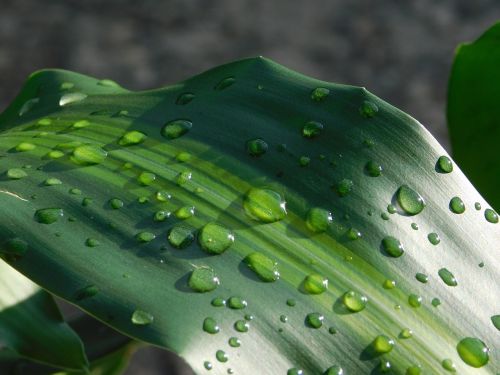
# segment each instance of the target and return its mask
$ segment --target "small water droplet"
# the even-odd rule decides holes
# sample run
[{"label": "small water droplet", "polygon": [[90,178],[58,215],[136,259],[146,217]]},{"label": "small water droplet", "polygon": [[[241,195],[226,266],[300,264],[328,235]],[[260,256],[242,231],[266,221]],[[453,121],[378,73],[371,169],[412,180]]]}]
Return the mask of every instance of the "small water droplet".
[{"label": "small water droplet", "polygon": [[415,294],[410,294],[408,298],[408,302],[411,307],[417,308],[421,306],[422,301],[422,297]]},{"label": "small water droplet", "polygon": [[138,177],[137,179],[140,184],[144,186],[148,186],[152,184],[156,180],[156,176],[154,173],[148,172],[142,172]]},{"label": "small water droplet", "polygon": [[444,283],[449,286],[457,286],[458,284],[456,279],[452,273],[447,269],[445,268],[441,268],[438,272],[438,274]]},{"label": "small water droplet", "polygon": [[175,160],[181,163],[183,163],[187,162],[191,160],[191,154],[183,151],[184,152],[180,152],[175,156]]},{"label": "small water droplet", "polygon": [[340,197],[343,197],[347,195],[352,191],[353,185],[354,185],[352,180],[348,179],[343,179],[334,186],[335,189],[337,193]]},{"label": "small water droplet", "polygon": [[62,183],[62,181],[56,178],[48,178],[44,181],[44,185],[46,186],[50,186],[61,185]]},{"label": "small water droplet", "polygon": [[212,268],[204,266],[205,267],[199,267],[193,270],[190,275],[188,281],[188,286],[193,290],[197,292],[202,293],[209,292],[215,290],[220,283],[220,281],[214,270]]},{"label": "small water droplet", "polygon": [[493,210],[489,208],[485,210],[484,215],[485,219],[490,223],[491,223],[495,224],[499,222],[499,218],[497,213]]},{"label": "small water droplet", "polygon": [[394,346],[394,340],[385,335],[378,335],[374,340],[372,344],[374,351],[378,353],[386,353],[391,352]]},{"label": "small water droplet", "polygon": [[454,363],[453,363],[451,359],[444,359],[441,363],[443,368],[449,372],[455,373],[456,372],[456,368]]},{"label": "small water droplet", "polygon": [[321,313],[313,312],[315,313],[311,313],[307,314],[306,318],[306,322],[309,327],[317,329],[321,327],[323,324],[324,317]]},{"label": "small water droplet", "polygon": [[234,327],[238,332],[242,332],[243,333],[248,332],[249,328],[249,323],[245,320],[239,320],[235,322]]},{"label": "small water droplet", "polygon": [[233,243],[235,239],[232,231],[226,227],[220,224],[212,222],[207,224],[200,230],[198,238],[201,248],[206,252],[210,254],[221,254],[227,250]]},{"label": "small water droplet", "polygon": [[315,294],[315,295],[324,293],[328,288],[328,279],[318,274],[311,274],[306,276],[302,284],[303,292],[310,294]]},{"label": "small water droplet", "polygon": [[8,178],[14,180],[18,180],[24,178],[28,176],[26,172],[22,169],[18,168],[9,168],[6,174]]},{"label": "small water droplet", "polygon": [[383,168],[380,164],[373,161],[368,161],[365,166],[365,170],[368,175],[372,177],[376,177],[380,176],[383,170]]},{"label": "small water droplet", "polygon": [[438,298],[433,298],[431,302],[431,303],[434,307],[438,307],[441,303],[440,299]]},{"label": "small water droplet", "polygon": [[204,319],[203,324],[203,330],[208,333],[213,334],[215,334],[219,332],[220,330],[220,328],[215,319],[211,318],[212,317],[208,317]]},{"label": "small water droplet", "polygon": [[247,193],[244,199],[243,205],[246,213],[253,219],[267,223],[275,222],[283,219],[286,215],[286,204],[281,195],[273,190],[268,189],[252,188]]},{"label": "small water droplet", "polygon": [[175,213],[176,218],[184,220],[192,217],[195,213],[195,207],[193,206],[183,206],[176,210]]},{"label": "small water droplet", "polygon": [[354,228],[350,228],[347,232],[346,235],[348,239],[352,240],[356,240],[362,237],[362,233],[358,230]]},{"label": "small water droplet", "polygon": [[86,207],[90,205],[93,201],[92,198],[86,197],[82,199],[82,206]]},{"label": "small water droplet", "polygon": [[465,205],[461,199],[462,198],[455,196],[457,197],[454,197],[450,200],[449,207],[452,212],[457,214],[461,214],[465,212]]},{"label": "small water droplet", "polygon": [[418,230],[419,228],[419,227],[417,223],[411,223],[411,228],[414,230]]},{"label": "small water droplet", "polygon": [[181,249],[185,248],[191,244],[195,240],[194,229],[191,227],[179,224],[171,228],[168,235],[168,240],[171,245],[176,248]]},{"label": "small water droplet", "polygon": [[126,133],[118,140],[118,144],[122,146],[127,146],[136,145],[141,143],[145,141],[147,137],[144,133],[137,131],[133,130]]},{"label": "small water droplet", "polygon": [[96,239],[92,238],[88,238],[87,240],[86,238],[85,245],[88,247],[96,247],[100,245],[100,241],[99,241]]},{"label": "small water droplet", "polygon": [[121,200],[117,198],[113,198],[109,200],[109,204],[111,208],[115,209],[119,209],[123,207],[124,206],[124,202]]},{"label": "small water droplet", "polygon": [[118,83],[110,79],[102,79],[98,81],[97,80],[97,85],[106,87],[115,88],[119,88],[120,86]]},{"label": "small water droplet", "polygon": [[204,368],[207,370],[211,370],[213,367],[212,363],[208,361],[205,361],[204,364]]},{"label": "small water droplet", "polygon": [[87,127],[90,125],[90,121],[83,119],[84,120],[79,120],[73,123],[72,126],[73,129],[79,129]]},{"label": "small water droplet", "polygon": [[236,296],[231,296],[227,301],[227,305],[229,308],[238,310],[243,309],[247,307],[247,301],[240,297]]},{"label": "small water droplet", "polygon": [[19,152],[25,152],[33,150],[36,148],[36,145],[26,142],[20,142],[15,148],[16,151]]},{"label": "small water droplet", "polygon": [[215,307],[222,307],[226,306],[226,300],[224,298],[220,297],[216,297],[211,301],[211,305]]},{"label": "small water droplet", "polygon": [[330,91],[329,89],[322,87],[318,87],[311,91],[311,98],[313,101],[320,102],[322,101],[329,95]]},{"label": "small water droplet", "polygon": [[219,91],[222,90],[223,90],[231,86],[236,82],[235,78],[231,76],[232,77],[227,77],[218,82],[215,86],[214,89]]},{"label": "small water droplet", "polygon": [[292,368],[287,371],[287,375],[304,375],[303,370],[295,368]]},{"label": "small water droplet", "polygon": [[73,92],[75,93],[69,93],[62,95],[59,101],[59,105],[62,106],[66,106],[66,105],[80,102],[87,98],[88,95],[83,93]]},{"label": "small water droplet", "polygon": [[216,359],[220,362],[224,363],[228,361],[228,357],[226,353],[222,350],[217,350],[216,353]]},{"label": "small water droplet", "polygon": [[229,338],[228,342],[231,347],[240,347],[241,345],[241,340],[236,337],[233,337]]},{"label": "small water droplet", "polygon": [[371,118],[375,116],[378,111],[378,107],[375,103],[368,101],[364,101],[360,107],[359,109],[359,113],[365,118]]},{"label": "small water droplet", "polygon": [[137,233],[135,237],[138,242],[143,243],[147,243],[153,241],[156,237],[156,235],[150,232],[144,231],[145,232],[141,232]]},{"label": "small water droplet", "polygon": [[316,121],[307,121],[303,126],[302,131],[302,135],[307,138],[313,138],[321,134],[325,126],[321,123]]},{"label": "small water droplet", "polygon": [[153,323],[154,319],[153,315],[148,312],[141,310],[135,310],[131,318],[132,323],[136,325],[148,325],[152,323]]},{"label": "small water droplet", "polygon": [[305,167],[309,165],[311,160],[310,157],[306,156],[301,156],[299,159],[299,164],[301,167]]},{"label": "small water droplet", "polygon": [[249,155],[256,157],[258,157],[262,155],[267,152],[268,149],[268,145],[263,139],[259,138],[253,138],[255,139],[248,140],[246,143],[246,150]]},{"label": "small water droplet", "polygon": [[91,165],[98,164],[103,162],[107,156],[107,152],[101,148],[97,146],[93,145],[83,145],[75,148],[72,153],[71,160],[75,163],[81,165]]},{"label": "small water droplet", "polygon": [[273,282],[279,279],[280,275],[277,263],[263,254],[258,252],[253,252],[245,257],[244,260],[245,264],[253,271],[254,271],[259,278],[263,281],[268,282]]},{"label": "small water droplet", "polygon": [[397,199],[398,203],[405,213],[411,216],[419,214],[424,208],[426,204],[422,196],[417,192],[406,185],[402,185],[398,190],[396,194]]},{"label": "small water droplet", "polygon": [[0,253],[8,254],[10,255],[21,256],[25,254],[28,250],[29,247],[27,242],[19,238],[13,238],[5,242],[3,246],[0,246]]},{"label": "small water droplet", "polygon": [[384,220],[389,220],[390,218],[388,214],[389,213],[384,212],[382,213],[381,214],[381,218]]},{"label": "small water droplet", "polygon": [[468,365],[475,368],[479,368],[485,366],[489,361],[489,349],[484,342],[477,338],[468,337],[463,339],[458,343],[456,348],[459,355],[462,360]]},{"label": "small water droplet", "polygon": [[481,210],[481,204],[479,202],[475,202],[474,206],[476,210],[479,210],[477,211]]},{"label": "small water droplet", "polygon": [[339,366],[337,365],[335,365],[327,369],[323,375],[344,375],[343,369]]},{"label": "small water droplet", "polygon": [[405,375],[421,375],[421,368],[417,365],[412,365],[406,369]]},{"label": "small water droplet", "polygon": [[179,173],[176,178],[176,184],[180,186],[184,185],[192,179],[192,172],[190,171],[183,171]]},{"label": "small water droplet", "polygon": [[44,224],[51,224],[59,220],[59,218],[63,217],[64,213],[62,209],[60,208],[46,208],[44,209],[40,209],[36,211],[34,217],[37,222]]},{"label": "small water droplet", "polygon": [[415,276],[418,281],[422,283],[427,283],[428,281],[428,276],[422,273],[417,273],[416,276]]},{"label": "small water droplet", "polygon": [[80,301],[85,299],[90,298],[98,294],[99,290],[98,286],[93,285],[89,285],[85,287],[78,290],[75,294],[75,300]]},{"label": "small water droplet", "polygon": [[280,315],[280,322],[285,323],[287,323],[288,319],[289,318],[285,315]]},{"label": "small water droplet", "polygon": [[383,283],[383,288],[386,289],[394,289],[396,286],[396,281],[394,280],[386,279]]},{"label": "small water droplet", "polygon": [[48,152],[46,156],[51,159],[58,159],[64,156],[65,154],[61,151],[57,150],[53,150],[49,152]]},{"label": "small water droplet", "polygon": [[160,211],[155,212],[153,216],[153,220],[156,222],[162,222],[169,218],[171,216],[171,212],[163,210],[158,210]]},{"label": "small water droplet", "polygon": [[161,131],[161,135],[169,139],[175,139],[180,137],[190,131],[193,125],[191,121],[184,119],[178,119],[169,122],[165,124]]},{"label": "small water droplet", "polygon": [[394,237],[390,236],[386,236],[382,241],[382,247],[387,254],[392,257],[398,257],[402,256],[404,252],[404,248],[402,244],[399,240]]},{"label": "small water droplet", "polygon": [[412,337],[413,336],[413,332],[412,330],[408,328],[403,328],[405,329],[402,329],[399,335],[400,338],[404,339],[408,339]]},{"label": "small water droplet", "polygon": [[380,372],[385,373],[389,372],[390,371],[392,366],[390,361],[385,359],[381,359],[380,362]]},{"label": "small water droplet", "polygon": [[170,194],[166,191],[158,191],[155,196],[158,201],[162,202],[166,202],[170,200],[171,198],[171,194]]},{"label": "small water droplet", "polygon": [[296,300],[294,299],[287,299],[286,304],[291,307],[297,306],[296,305]]},{"label": "small water droplet", "polygon": [[195,95],[194,93],[186,92],[184,93],[182,93],[177,97],[176,102],[177,105],[185,105],[192,101],[195,97]]},{"label": "small water droplet", "polygon": [[365,309],[366,306],[368,301],[367,297],[360,293],[351,290],[343,294],[342,299],[343,304],[352,312],[359,312]]},{"label": "small water droplet", "polygon": [[453,164],[450,158],[444,155],[439,157],[436,166],[436,168],[439,172],[444,173],[449,173],[453,171]]},{"label": "small water droplet", "polygon": [[439,236],[438,234],[433,232],[428,234],[428,239],[430,243],[434,245],[438,245],[440,242],[441,241]]}]

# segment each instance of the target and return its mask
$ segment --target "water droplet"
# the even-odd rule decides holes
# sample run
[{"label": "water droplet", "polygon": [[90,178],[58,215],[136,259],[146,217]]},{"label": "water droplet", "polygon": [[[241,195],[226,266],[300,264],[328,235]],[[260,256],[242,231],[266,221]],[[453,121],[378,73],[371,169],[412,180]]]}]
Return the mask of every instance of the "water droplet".
[{"label": "water droplet", "polygon": [[381,213],[381,218],[384,220],[388,220],[390,219],[389,215],[385,212]]},{"label": "water droplet", "polygon": [[232,296],[227,300],[227,304],[229,308],[238,310],[246,308],[247,304],[247,301],[237,296]]},{"label": "water droplet", "polygon": [[394,346],[394,340],[385,335],[378,335],[374,340],[372,344],[375,351],[375,352],[380,353],[386,353],[391,352]]},{"label": "water droplet", "polygon": [[152,184],[156,180],[156,176],[154,173],[148,172],[142,172],[138,177],[138,179],[137,179],[140,184],[144,186],[148,186]]},{"label": "water droplet", "polygon": [[191,154],[183,151],[178,153],[175,158],[176,160],[177,161],[181,163],[188,162],[191,158]]},{"label": "water droplet", "polygon": [[245,314],[244,318],[248,321],[250,321],[254,319],[253,315],[247,314]]},{"label": "water droplet", "polygon": [[220,283],[220,281],[215,272],[212,268],[204,266],[194,269],[191,273],[188,280],[188,286],[193,290],[197,292],[202,293],[209,292],[215,290]]},{"label": "water droplet", "polygon": [[86,99],[88,95],[83,93],[73,92],[75,93],[69,93],[62,95],[59,101],[59,105],[61,106],[65,106],[69,104],[77,103]]},{"label": "water droplet", "polygon": [[165,124],[161,131],[161,135],[169,139],[175,139],[180,137],[190,131],[193,125],[191,121],[184,119],[178,119],[169,122]]},{"label": "water droplet", "polygon": [[118,140],[118,144],[122,146],[127,146],[136,145],[141,143],[145,141],[147,137],[144,133],[137,131],[133,130],[126,133]]},{"label": "water droplet", "polygon": [[324,128],[324,126],[322,123],[315,121],[307,121],[303,126],[302,131],[302,135],[307,138],[313,138],[319,135],[320,135]]},{"label": "water droplet", "polygon": [[158,191],[155,196],[158,201],[163,202],[169,201],[171,198],[171,194],[170,194],[166,191]]},{"label": "water droplet", "polygon": [[146,243],[150,242],[156,238],[156,235],[150,232],[145,231],[143,232],[137,233],[135,237],[138,242],[142,243]]},{"label": "water droplet", "polygon": [[297,306],[296,305],[296,300],[292,299],[287,299],[286,304],[291,307]]},{"label": "water droplet", "polygon": [[98,164],[103,162],[107,156],[107,152],[101,148],[97,146],[93,145],[83,145],[75,148],[73,151],[71,159],[74,163],[81,165],[91,165]]},{"label": "water droplet", "polygon": [[88,120],[82,119],[84,120],[79,120],[73,123],[72,126],[73,129],[79,129],[87,127],[91,124],[90,123]]},{"label": "water droplet", "polygon": [[419,227],[417,223],[411,223],[411,228],[414,230],[418,230],[419,228]]},{"label": "water droplet", "polygon": [[262,155],[267,152],[268,149],[268,145],[263,139],[259,138],[253,138],[255,139],[248,140],[246,143],[246,150],[249,155],[256,157],[258,157]]},{"label": "water droplet", "polygon": [[383,170],[383,167],[379,164],[373,161],[368,161],[365,166],[365,170],[368,175],[372,177],[376,177],[380,176]]},{"label": "water droplet", "polygon": [[212,317],[208,317],[204,319],[203,324],[203,330],[208,333],[213,334],[215,334],[219,332],[220,330],[220,328],[215,319],[211,318]]},{"label": "water droplet", "polygon": [[362,233],[358,230],[354,228],[350,228],[347,232],[346,235],[348,239],[352,240],[356,240],[362,237]]},{"label": "water droplet", "polygon": [[500,315],[493,315],[495,316],[491,316],[491,321],[493,325],[494,325],[496,329],[500,331]]},{"label": "water droplet", "polygon": [[306,318],[306,322],[309,327],[317,329],[321,327],[323,324],[324,317],[321,313],[313,312],[315,313],[311,313],[307,314]]},{"label": "water droplet", "polygon": [[453,363],[451,359],[444,359],[441,363],[443,368],[448,371],[454,373],[456,372],[456,368],[454,363]]},{"label": "water droplet", "polygon": [[303,292],[310,294],[319,294],[323,293],[327,290],[328,286],[328,279],[318,274],[311,274],[306,276],[302,284]]},{"label": "water droplet", "polygon": [[288,319],[289,318],[285,315],[280,315],[280,322],[285,323],[287,323]]},{"label": "water droplet", "polygon": [[394,289],[396,286],[396,281],[394,280],[386,279],[383,284],[383,288],[386,289]]},{"label": "water droplet", "polygon": [[412,337],[413,336],[413,332],[412,330],[408,328],[403,328],[405,329],[402,329],[399,335],[400,338],[404,339],[408,339]]},{"label": "water droplet", "polygon": [[337,193],[340,197],[344,197],[345,196],[351,192],[354,184],[352,180],[348,179],[344,179],[335,185],[335,189]]},{"label": "water droplet", "polygon": [[387,212],[391,214],[393,214],[397,212],[397,210],[395,206],[391,204],[390,203],[387,207]]},{"label": "water droplet", "polygon": [[461,213],[465,212],[465,205],[461,199],[462,198],[457,197],[453,197],[450,201],[449,206],[450,210],[454,213],[459,214],[463,214]]},{"label": "water droplet", "polygon": [[221,297],[217,297],[213,299],[212,298],[211,304],[212,306],[217,307],[224,307],[226,304],[226,300]]},{"label": "water droplet", "polygon": [[241,345],[241,340],[236,337],[231,337],[228,341],[229,345],[232,347],[240,347]]},{"label": "water droplet", "polygon": [[433,232],[428,234],[428,239],[430,243],[434,245],[438,245],[440,242],[440,238],[438,234]]},{"label": "water droplet", "polygon": [[123,207],[124,206],[124,202],[121,200],[117,198],[113,198],[109,200],[109,205],[114,209],[119,209]]},{"label": "water droplet", "polygon": [[405,375],[421,375],[421,369],[418,365],[414,365],[409,367],[406,369]]},{"label": "water droplet", "polygon": [[176,102],[177,105],[185,105],[192,101],[195,97],[195,94],[188,92],[184,92],[186,93],[182,93],[177,97]]},{"label": "water droplet", "polygon": [[206,252],[210,254],[221,254],[227,250],[233,243],[235,239],[233,234],[231,230],[220,224],[213,222],[207,224],[200,230],[198,238],[201,248]]},{"label": "water droplet", "polygon": [[485,210],[484,215],[486,220],[491,223],[495,224],[499,222],[499,218],[497,213],[493,210],[489,208]]},{"label": "water droplet", "polygon": [[19,116],[23,116],[23,115],[31,110],[40,100],[39,98],[34,98],[27,100],[22,106],[19,111]]},{"label": "water droplet", "polygon": [[326,231],[330,225],[333,221],[333,215],[327,210],[320,208],[316,207],[310,209],[307,214],[306,223],[307,227],[312,231],[317,233]]},{"label": "water droplet", "polygon": [[155,212],[153,216],[153,220],[156,222],[160,222],[164,221],[170,217],[171,215],[170,211],[160,210],[156,212]]},{"label": "water droplet", "polygon": [[449,173],[453,171],[453,164],[449,157],[443,155],[439,157],[436,165],[437,169],[442,173]]},{"label": "water droplet", "polygon": [[344,375],[343,369],[339,366],[337,365],[335,365],[327,369],[323,375]]},{"label": "water droplet", "polygon": [[353,291],[349,291],[345,293],[344,293],[342,297],[342,301],[345,306],[352,312],[359,312],[365,309],[366,305],[368,301],[367,297],[360,293]]},{"label": "water droplet", "polygon": [[363,117],[367,118],[371,118],[375,116],[378,111],[378,107],[375,103],[368,101],[364,101],[360,107],[359,112]]},{"label": "water droplet", "polygon": [[88,247],[96,247],[100,245],[100,242],[96,239],[92,238],[88,238],[87,240],[86,238],[85,245]]},{"label": "water droplet", "polygon": [[441,303],[440,299],[438,298],[433,298],[431,302],[431,303],[434,307],[438,307]]},{"label": "water droplet", "polygon": [[50,186],[61,185],[62,183],[62,181],[56,178],[49,178],[45,180],[44,183],[45,186]]},{"label": "water droplet", "polygon": [[234,327],[238,332],[242,332],[243,333],[248,332],[249,328],[249,323],[245,320],[239,320],[235,322]]},{"label": "water droplet", "polygon": [[422,283],[427,283],[428,281],[428,276],[422,273],[417,273],[416,276],[415,276],[418,281]]},{"label": "water droplet", "polygon": [[205,361],[204,364],[204,368],[207,370],[211,370],[213,367],[212,363],[208,361]]},{"label": "water droplet", "polygon": [[236,80],[235,79],[234,77],[228,77],[223,79],[219,82],[218,82],[214,88],[216,90],[223,90],[229,87],[234,84]]},{"label": "water droplet", "polygon": [[292,368],[287,371],[287,375],[304,375],[303,370],[295,368]]},{"label": "water droplet", "polygon": [[311,98],[313,101],[320,102],[322,101],[329,95],[330,91],[329,89],[321,87],[318,87],[311,91]]},{"label": "water droplet", "polygon": [[394,237],[390,236],[386,236],[382,241],[382,246],[384,250],[389,256],[394,257],[398,257],[402,256],[404,252],[404,248],[402,244],[399,240]]},{"label": "water droplet", "polygon": [[217,350],[216,353],[216,359],[220,362],[224,363],[228,361],[228,357],[226,353],[222,350]]},{"label": "water droplet", "polygon": [[152,323],[153,323],[154,319],[153,315],[148,312],[141,310],[135,310],[131,318],[132,323],[136,325],[148,325]]},{"label": "water droplet", "polygon": [[59,220],[59,218],[63,217],[64,214],[62,209],[60,208],[46,208],[44,209],[40,209],[36,211],[34,217],[37,222],[45,224],[51,224]]},{"label": "water droplet", "polygon": [[299,159],[299,164],[301,167],[305,167],[309,165],[311,160],[308,156],[301,156]]},{"label": "water droplet", "polygon": [[20,142],[15,148],[16,151],[21,152],[25,152],[30,151],[35,149],[36,147],[34,144],[26,142]]},{"label": "water droplet", "polygon": [[168,235],[168,240],[171,245],[176,248],[181,249],[185,248],[191,244],[195,240],[194,228],[179,224],[171,228]]},{"label": "water droplet", "polygon": [[93,201],[91,198],[90,198],[87,197],[83,198],[82,202],[82,206],[86,207],[90,205]]},{"label": "water droplet", "polygon": [[97,80],[97,85],[106,87],[115,88],[119,88],[120,86],[118,83],[110,79],[102,79],[98,81]]},{"label": "water droplet", "polygon": [[268,189],[252,188],[247,193],[244,199],[243,205],[246,213],[253,219],[267,223],[275,222],[283,219],[286,215],[286,204],[280,194],[272,190]]},{"label": "water droplet", "polygon": [[481,204],[479,202],[475,202],[474,207],[475,205],[475,209],[479,211],[480,209],[481,211]]},{"label": "water droplet", "polygon": [[422,196],[417,192],[406,185],[402,185],[398,190],[396,194],[398,203],[404,211],[406,213],[412,216],[420,213],[424,208],[426,204]]},{"label": "water droplet", "polygon": [[19,238],[13,238],[5,242],[3,246],[0,246],[0,253],[8,254],[17,256],[21,256],[25,254],[27,252],[28,248],[29,247],[27,242]]},{"label": "water droplet", "polygon": [[277,265],[277,263],[263,254],[258,252],[253,252],[245,257],[244,260],[245,263],[251,270],[255,272],[258,277],[263,281],[268,282],[273,282],[279,279],[280,275]]},{"label": "water droplet", "polygon": [[408,298],[408,302],[411,307],[417,308],[421,306],[422,301],[422,297],[415,294],[410,294]]},{"label": "water droplet", "polygon": [[468,337],[463,339],[458,343],[456,348],[459,355],[462,360],[468,365],[475,368],[479,368],[484,366],[488,363],[489,359],[489,349],[484,342],[476,338]]},{"label": "water droplet", "polygon": [[445,268],[441,268],[438,272],[439,275],[442,280],[446,285],[451,286],[457,286],[458,284],[456,279],[452,273],[447,269]]},{"label": "water droplet", "polygon": [[85,299],[90,298],[98,294],[99,290],[98,286],[93,285],[89,285],[85,287],[78,290],[75,294],[75,300],[80,301]]},{"label": "water droplet", "polygon": [[49,152],[48,152],[46,156],[51,159],[58,159],[64,156],[65,154],[61,151],[57,150],[53,150]]},{"label": "water droplet", "polygon": [[175,211],[175,214],[176,218],[184,220],[194,216],[195,212],[195,207],[193,206],[183,206]]},{"label": "water droplet", "polygon": [[192,179],[192,172],[190,171],[183,171],[178,174],[176,178],[176,184],[180,186],[184,185]]},{"label": "water droplet", "polygon": [[382,373],[386,373],[390,371],[392,366],[390,361],[385,359],[381,359],[380,362],[380,370]]},{"label": "water droplet", "polygon": [[18,180],[24,178],[28,176],[26,172],[23,170],[19,168],[12,168],[8,170],[6,174],[9,179]]}]

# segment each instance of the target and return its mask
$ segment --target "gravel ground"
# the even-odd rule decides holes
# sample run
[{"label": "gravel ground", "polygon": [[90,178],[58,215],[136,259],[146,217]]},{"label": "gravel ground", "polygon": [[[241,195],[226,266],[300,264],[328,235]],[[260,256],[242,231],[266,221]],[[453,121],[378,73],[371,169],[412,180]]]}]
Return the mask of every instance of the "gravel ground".
[{"label": "gravel ground", "polygon": [[[276,0],[272,1],[230,0],[172,0],[168,1],[98,0],[0,0],[0,110],[6,107],[30,73],[41,68],[64,68],[103,78],[110,78],[131,89],[153,88],[176,82],[219,64],[243,57],[263,55],[300,72],[325,80],[363,86],[420,120],[445,147],[449,148],[445,119],[446,85],[455,47],[459,42],[472,40],[500,17],[500,3],[496,0],[441,0],[399,1],[395,0],[363,1],[322,0],[310,1]],[[140,351],[127,374],[155,375],[160,374],[190,374],[168,356],[155,349]]]}]

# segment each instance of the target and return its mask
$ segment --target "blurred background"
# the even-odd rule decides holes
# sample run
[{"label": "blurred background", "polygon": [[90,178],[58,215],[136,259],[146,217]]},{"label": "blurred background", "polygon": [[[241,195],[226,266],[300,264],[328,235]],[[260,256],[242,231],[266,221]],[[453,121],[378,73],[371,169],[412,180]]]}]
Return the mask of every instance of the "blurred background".
[{"label": "blurred background", "polygon": [[[324,80],[362,86],[415,117],[427,127],[445,148],[449,149],[445,117],[447,81],[455,49],[458,43],[475,39],[490,25],[500,18],[500,2],[496,0],[427,0],[411,1],[385,0],[323,0],[305,1],[283,0],[262,1],[254,0],[106,0],[0,0],[0,112],[4,109],[14,97],[29,74],[40,68],[63,68],[102,78],[110,78],[130,89],[150,89],[174,83],[222,63],[250,56],[263,55],[302,73]],[[144,349],[137,354],[127,374],[154,375],[158,374],[185,375],[193,373],[173,356],[157,349]]]}]

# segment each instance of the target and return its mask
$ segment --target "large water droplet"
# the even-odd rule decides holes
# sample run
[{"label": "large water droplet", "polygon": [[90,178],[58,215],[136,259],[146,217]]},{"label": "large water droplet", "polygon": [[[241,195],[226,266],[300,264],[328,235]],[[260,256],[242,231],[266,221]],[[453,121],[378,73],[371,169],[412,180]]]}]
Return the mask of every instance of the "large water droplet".
[{"label": "large water droplet", "polygon": [[272,190],[268,189],[252,188],[247,193],[244,199],[243,205],[246,212],[252,219],[268,223],[275,222],[283,219],[286,215],[286,204],[280,194]]},{"label": "large water droplet", "polygon": [[322,123],[315,121],[307,121],[303,126],[302,131],[302,135],[307,138],[313,138],[319,135],[320,135],[324,128],[324,126]]},{"label": "large water droplet", "polygon": [[21,152],[25,152],[30,151],[35,149],[36,147],[34,144],[26,142],[20,142],[15,148],[16,151]]},{"label": "large water droplet", "polygon": [[62,106],[67,106],[65,105],[76,103],[84,100],[89,95],[82,93],[75,92],[73,93],[69,93],[62,95],[59,101],[59,105]]},{"label": "large water droplet", "polygon": [[313,101],[320,102],[322,101],[329,95],[330,91],[329,89],[321,87],[318,87],[311,91],[311,98]]},{"label": "large water droplet", "polygon": [[406,185],[402,185],[398,190],[396,194],[398,203],[404,211],[409,215],[415,215],[420,213],[424,208],[426,204],[422,196],[417,192]]},{"label": "large water droplet", "polygon": [[310,209],[307,214],[306,223],[307,227],[312,231],[317,233],[326,231],[332,222],[333,220],[333,215],[327,210],[320,208],[316,207]]},{"label": "large water droplet", "polygon": [[342,301],[345,306],[352,312],[357,312],[361,311],[365,308],[368,301],[367,297],[360,293],[353,291],[349,291],[345,293],[344,293],[342,297]]},{"label": "large water droplet", "polygon": [[422,301],[422,297],[415,294],[410,294],[408,298],[408,302],[411,307],[417,308],[421,306]]},{"label": "large water droplet", "polygon": [[446,285],[451,286],[457,286],[458,284],[456,279],[452,273],[447,269],[445,268],[441,268],[438,272],[438,273],[440,277]]},{"label": "large water droplet", "polygon": [[132,323],[136,325],[148,325],[152,323],[153,323],[154,319],[153,315],[148,312],[141,310],[135,310],[131,318]]},{"label": "large water droplet", "polygon": [[394,340],[385,335],[378,335],[374,340],[372,344],[374,350],[378,353],[386,353],[391,352],[394,346]]},{"label": "large water droplet", "polygon": [[220,254],[224,252],[231,246],[234,241],[234,235],[231,230],[220,224],[213,222],[207,224],[200,230],[198,238],[201,248],[205,251],[210,254]]},{"label": "large water droplet", "polygon": [[263,281],[267,282],[271,282],[275,281],[279,279],[280,275],[277,265],[277,263],[263,254],[258,252],[253,252],[245,257],[244,261],[250,269],[254,271],[259,278]]},{"label": "large water droplet", "polygon": [[71,160],[77,164],[82,165],[91,165],[98,164],[103,162],[107,156],[107,152],[101,148],[97,146],[93,145],[83,145],[75,148],[72,153]]},{"label": "large water droplet", "polygon": [[495,224],[499,222],[499,218],[497,213],[493,210],[489,208],[485,210],[484,215],[486,220],[491,223]]},{"label": "large water droplet", "polygon": [[86,238],[85,245],[88,247],[96,247],[100,245],[100,241],[96,239],[92,238],[88,238],[87,240]]},{"label": "large water droplet", "polygon": [[406,369],[405,375],[421,375],[421,368],[417,365],[412,365]]},{"label": "large water droplet", "polygon": [[449,173],[453,171],[453,164],[449,157],[443,155],[439,157],[436,165],[437,169],[442,173]]},{"label": "large water droplet", "polygon": [[161,131],[161,135],[169,139],[175,139],[187,133],[191,129],[193,125],[191,121],[184,119],[178,119],[169,122],[165,124]]},{"label": "large water droplet", "polygon": [[209,291],[215,290],[220,283],[220,281],[218,277],[213,269],[205,266],[206,267],[199,267],[192,271],[189,277],[188,282],[188,286],[193,290],[200,293],[211,292]]},{"label": "large water droplet", "polygon": [[220,362],[224,363],[228,361],[228,357],[226,353],[222,350],[217,350],[216,353],[216,359]]},{"label": "large water droplet", "polygon": [[268,149],[268,145],[263,139],[259,138],[253,138],[255,139],[248,140],[246,143],[246,148],[247,152],[249,155],[257,157],[263,155]]},{"label": "large water droplet", "polygon": [[318,274],[311,274],[306,276],[302,284],[303,291],[309,294],[319,294],[323,293],[327,290],[328,286],[328,279]]},{"label": "large water droplet", "polygon": [[463,339],[458,343],[456,348],[459,355],[462,360],[471,367],[478,368],[482,367],[488,363],[489,359],[489,349],[484,342],[476,338],[468,337]]},{"label": "large water droplet", "polygon": [[46,208],[44,209],[40,209],[36,211],[34,217],[37,222],[45,224],[51,224],[59,220],[59,218],[63,217],[64,214],[62,209],[60,208]]},{"label": "large water droplet", "polygon": [[181,249],[185,248],[191,244],[195,240],[194,229],[191,227],[179,224],[171,228],[168,235],[168,240],[171,245],[176,248]]},{"label": "large water droplet", "polygon": [[118,144],[122,146],[127,146],[136,145],[141,143],[145,141],[147,137],[144,133],[137,131],[133,130],[126,133],[118,140]]},{"label": "large water droplet", "polygon": [[382,246],[385,252],[392,257],[398,257],[402,256],[404,252],[404,248],[402,244],[399,240],[394,237],[390,236],[386,236],[382,241]]},{"label": "large water droplet", "polygon": [[234,323],[234,329],[235,327],[236,331],[241,332],[243,333],[248,332],[250,326],[248,322],[245,320],[239,320]]},{"label": "large water droplet", "polygon": [[208,317],[204,319],[203,324],[203,330],[208,333],[213,334],[215,334],[219,332],[220,330],[220,328],[215,319],[211,318],[212,317]]},{"label": "large water droplet", "polygon": [[454,197],[450,200],[449,207],[452,212],[457,214],[461,214],[465,212],[465,205],[461,199],[462,198],[455,196],[457,197]]},{"label": "large water droplet", "polygon": [[313,313],[311,313],[307,314],[306,318],[306,322],[308,326],[316,329],[320,328],[323,324],[324,317],[322,314],[315,312]]}]

